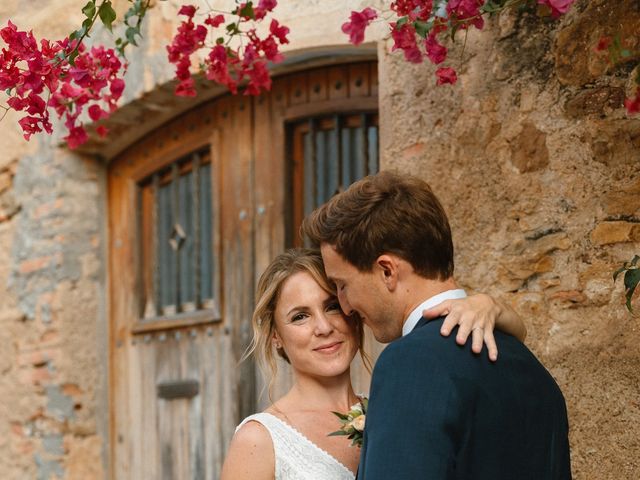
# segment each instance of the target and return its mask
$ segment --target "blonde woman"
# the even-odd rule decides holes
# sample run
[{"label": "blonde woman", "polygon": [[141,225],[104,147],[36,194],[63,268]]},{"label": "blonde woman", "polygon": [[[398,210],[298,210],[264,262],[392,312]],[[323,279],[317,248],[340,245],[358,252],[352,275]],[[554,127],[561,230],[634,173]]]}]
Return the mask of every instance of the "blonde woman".
[{"label": "blonde woman", "polygon": [[[350,365],[358,350],[363,355],[363,328],[358,319],[343,314],[334,289],[326,277],[319,252],[305,249],[289,250],[275,259],[260,278],[257,294],[257,306],[253,316],[254,339],[249,352],[268,368],[273,379],[276,373],[275,353],[291,364],[294,380],[291,390],[263,412],[246,418],[239,426],[232,440],[222,471],[222,480],[354,480],[361,449],[351,446],[344,437],[327,435],[340,426],[332,411],[345,412],[360,401],[353,389],[350,378]],[[463,344],[474,327],[492,331],[494,322],[502,330],[523,339],[526,331],[519,317],[486,295],[476,295],[447,304],[447,310],[452,312],[443,330],[450,332],[453,326],[459,323],[457,341]]]}]

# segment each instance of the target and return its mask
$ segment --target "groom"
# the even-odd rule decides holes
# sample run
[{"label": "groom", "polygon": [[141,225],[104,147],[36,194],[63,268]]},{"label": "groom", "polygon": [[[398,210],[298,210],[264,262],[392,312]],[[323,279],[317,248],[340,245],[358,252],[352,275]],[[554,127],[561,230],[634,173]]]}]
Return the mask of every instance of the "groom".
[{"label": "groom", "polygon": [[426,183],[414,177],[382,172],[357,182],[314,212],[304,221],[303,231],[321,250],[327,274],[335,282],[342,309],[348,314],[357,312],[379,341],[390,344],[381,354],[373,372],[369,407],[358,475],[358,480],[563,480],[571,478],[566,407],[562,393],[551,376],[528,349],[514,338],[495,331],[501,359],[496,363],[470,352],[461,354],[453,336],[443,339],[439,333],[443,318],[430,321],[421,316],[422,311],[444,300],[464,296],[453,279],[453,247],[449,224],[444,210]]}]

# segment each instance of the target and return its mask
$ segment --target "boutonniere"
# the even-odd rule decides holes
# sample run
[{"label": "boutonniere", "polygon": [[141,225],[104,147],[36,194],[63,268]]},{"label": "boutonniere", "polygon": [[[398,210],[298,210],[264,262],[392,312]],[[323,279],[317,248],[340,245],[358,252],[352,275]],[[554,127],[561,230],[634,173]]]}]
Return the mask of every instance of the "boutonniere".
[{"label": "boutonniere", "polygon": [[351,445],[361,447],[363,442],[363,434],[365,426],[366,414],[368,406],[368,398],[363,398],[360,402],[350,407],[350,409],[347,413],[331,412],[340,419],[341,426],[339,430],[338,430],[327,435],[332,436],[347,436],[348,439],[352,440]]}]

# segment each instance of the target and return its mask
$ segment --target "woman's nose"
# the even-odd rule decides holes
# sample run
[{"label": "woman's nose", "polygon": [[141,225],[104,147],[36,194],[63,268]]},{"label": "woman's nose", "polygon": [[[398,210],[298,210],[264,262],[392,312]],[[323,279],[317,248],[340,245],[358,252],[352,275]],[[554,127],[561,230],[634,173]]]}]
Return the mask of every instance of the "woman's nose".
[{"label": "woman's nose", "polygon": [[316,316],[315,331],[316,335],[326,335],[330,334],[333,330],[333,325],[330,321],[324,312]]}]

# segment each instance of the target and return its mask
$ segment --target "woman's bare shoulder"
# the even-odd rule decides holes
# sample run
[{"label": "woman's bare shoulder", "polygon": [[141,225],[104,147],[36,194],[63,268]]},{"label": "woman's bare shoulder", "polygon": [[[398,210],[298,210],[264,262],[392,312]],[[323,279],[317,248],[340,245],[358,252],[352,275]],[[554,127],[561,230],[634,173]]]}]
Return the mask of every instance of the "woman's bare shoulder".
[{"label": "woman's bare shoulder", "polygon": [[263,425],[256,421],[248,421],[237,430],[232,440],[223,466],[221,480],[228,480],[265,480],[274,478],[275,466],[275,457],[272,440],[268,431]]}]

